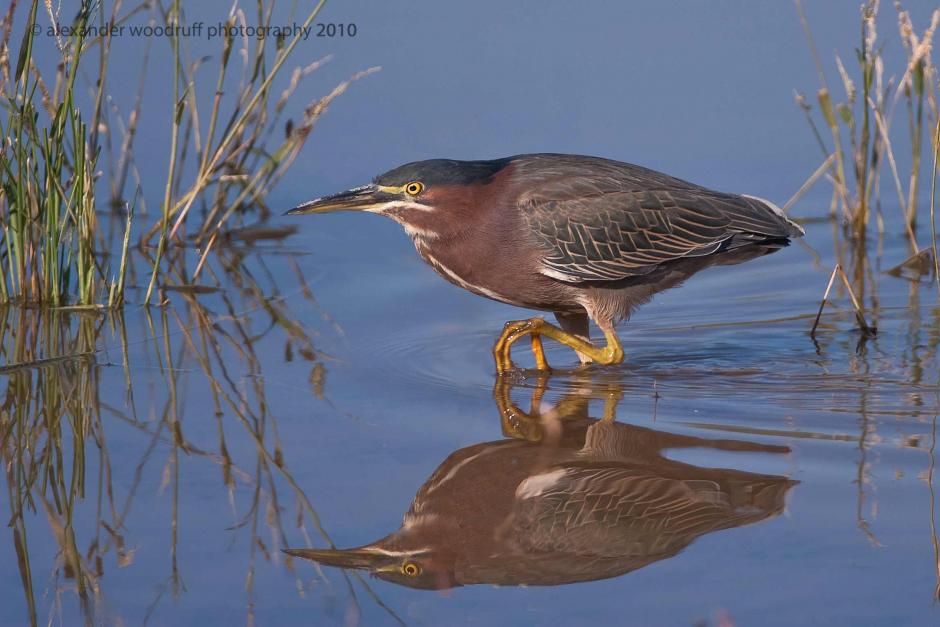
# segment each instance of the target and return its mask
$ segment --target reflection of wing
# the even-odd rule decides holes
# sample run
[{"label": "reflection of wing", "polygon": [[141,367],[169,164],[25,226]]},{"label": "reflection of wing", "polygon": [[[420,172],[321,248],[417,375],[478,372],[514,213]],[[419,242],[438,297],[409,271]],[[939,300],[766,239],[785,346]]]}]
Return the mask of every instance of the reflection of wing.
[{"label": "reflection of wing", "polygon": [[649,273],[662,263],[685,257],[708,255],[723,247],[763,240],[780,240],[801,235],[801,230],[767,202],[755,198],[717,192],[644,168],[628,164],[581,157],[568,159],[562,155],[535,155],[518,165],[524,176],[531,167],[530,186],[519,200],[525,222],[543,250],[542,271],[549,276],[567,281],[616,280]]},{"label": "reflection of wing", "polygon": [[782,511],[786,492],[792,482],[779,477],[751,475],[729,471],[731,476],[702,472],[703,478],[676,478],[660,476],[651,469],[590,464],[558,468],[528,478],[519,486],[513,518],[513,535],[526,551],[610,558],[659,559],[676,553],[699,536],[713,531],[754,523]]}]

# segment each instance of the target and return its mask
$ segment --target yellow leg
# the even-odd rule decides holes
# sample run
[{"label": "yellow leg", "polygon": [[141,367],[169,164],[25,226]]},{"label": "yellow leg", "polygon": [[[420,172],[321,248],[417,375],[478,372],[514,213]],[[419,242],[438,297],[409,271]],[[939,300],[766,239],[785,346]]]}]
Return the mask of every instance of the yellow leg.
[{"label": "yellow leg", "polygon": [[536,364],[536,369],[544,371],[548,371],[549,367],[546,360],[540,334],[531,334],[531,345]]},{"label": "yellow leg", "polygon": [[597,347],[584,339],[569,333],[541,318],[533,318],[526,320],[507,322],[501,335],[494,346],[493,352],[498,374],[504,373],[513,369],[510,352],[512,344],[525,335],[530,335],[538,369],[543,370],[549,368],[542,349],[540,337],[545,336],[565,345],[603,365],[617,364],[623,361],[623,351],[614,329],[603,330],[607,344],[605,347]]}]

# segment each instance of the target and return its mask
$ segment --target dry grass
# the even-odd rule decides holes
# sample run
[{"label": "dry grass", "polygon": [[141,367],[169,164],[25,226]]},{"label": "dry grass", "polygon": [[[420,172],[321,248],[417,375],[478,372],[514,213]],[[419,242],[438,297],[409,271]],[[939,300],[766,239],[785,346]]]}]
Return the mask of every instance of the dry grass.
[{"label": "dry grass", "polygon": [[[833,187],[832,212],[841,214],[854,238],[863,238],[878,200],[881,169],[887,162],[909,236],[916,247],[915,231],[918,219],[917,202],[921,188],[921,167],[924,140],[937,117],[937,71],[932,59],[932,43],[940,18],[940,9],[935,10],[927,27],[919,34],[911,21],[910,14],[896,3],[898,28],[906,57],[905,67],[899,71],[900,78],[886,77],[882,44],[879,40],[877,27],[880,4],[877,0],[868,0],[861,9],[860,38],[854,66],[847,66],[839,54],[834,57],[843,93],[840,101],[832,92],[800,0],[795,1],[817,71],[820,84],[816,94],[816,105],[829,138],[825,139],[813,111],[813,106],[804,94],[797,94],[797,103],[805,112],[812,131],[824,155],[835,154],[835,159],[829,174]],[[898,104],[903,101],[907,119],[907,148],[910,152],[911,171],[903,178],[897,166],[890,127],[897,116]]]},{"label": "dry grass", "polygon": [[[821,313],[836,275],[840,275],[853,300],[860,327],[865,330],[868,326],[862,313],[866,294],[875,304],[877,296],[877,279],[868,257],[868,230],[875,222],[879,235],[886,231],[881,206],[882,179],[887,176],[908,242],[910,256],[887,273],[916,279],[932,270],[937,273],[936,238],[925,249],[918,242],[919,224],[923,222],[919,201],[924,193],[922,168],[925,144],[933,154],[937,148],[937,136],[931,132],[938,120],[938,75],[932,56],[933,41],[940,21],[940,8],[932,12],[928,23],[919,30],[899,1],[895,3],[897,31],[906,62],[892,74],[885,66],[885,45],[879,37],[880,5],[879,0],[869,0],[861,6],[859,40],[853,63],[846,64],[838,53],[833,63],[841,84],[841,95],[834,95],[800,0],[794,0],[820,81],[813,104],[805,94],[798,93],[796,99],[824,156],[833,158],[827,176],[833,187],[830,213],[842,226],[833,228],[834,244],[838,261],[820,306]],[[904,163],[910,170],[902,173],[897,156],[901,150],[907,152]],[[903,120],[906,128],[904,133],[891,128]]]},{"label": "dry grass", "polygon": [[859,327],[865,335],[870,337],[877,335],[877,328],[868,324],[864,314],[864,309],[855,294],[852,288],[851,283],[841,266],[837,264],[831,274],[812,327],[810,333],[811,336],[815,336],[825,305],[828,303],[830,293],[836,277],[841,278],[843,284],[847,291],[854,309],[856,317]]},{"label": "dry grass", "polygon": [[[282,92],[274,92],[302,36],[286,40],[237,38],[226,30],[217,58],[192,62],[179,35],[167,38],[171,49],[171,120],[148,119],[142,96],[151,52],[147,40],[141,58],[141,78],[132,109],[124,116],[111,96],[108,74],[111,54],[123,54],[129,44],[105,38],[87,39],[81,35],[83,25],[122,25],[141,17],[163,26],[185,26],[181,2],[143,3],[126,8],[120,0],[107,4],[83,0],[77,17],[70,23],[65,9],[35,0],[29,5],[19,51],[13,50],[17,2],[12,3],[0,22],[0,89],[5,97],[6,120],[0,122],[5,139],[0,149],[0,218],[4,229],[0,247],[0,302],[60,306],[69,305],[113,307],[123,305],[129,277],[137,278],[134,262],[149,261],[144,302],[150,303],[157,287],[177,275],[199,275],[224,230],[241,226],[241,217],[254,210],[263,219],[269,215],[264,199],[300,153],[321,113],[355,80],[379,69],[362,71],[303,109],[298,120],[288,119],[288,104],[301,81],[316,71],[328,58],[294,67]],[[170,147],[165,177],[158,179],[163,191],[159,218],[149,224],[143,224],[142,182],[133,151],[140,123],[166,126]],[[225,17],[227,26],[272,25],[275,2],[256,0],[249,14],[236,4]],[[46,47],[61,59],[52,81],[42,75],[34,57],[39,45]],[[33,25],[45,29],[53,21],[72,24],[78,34],[69,38],[33,37]],[[203,253],[193,273],[182,271],[190,238],[202,246]],[[127,219],[115,221],[125,228],[123,237],[107,234],[112,208]],[[303,16],[302,26],[311,26],[326,1],[321,0]],[[199,111],[201,93],[213,89],[209,111]],[[99,195],[109,197],[109,213],[99,219]],[[135,247],[131,240],[132,212],[141,235]],[[89,76],[94,81],[90,99],[79,76]]]}]

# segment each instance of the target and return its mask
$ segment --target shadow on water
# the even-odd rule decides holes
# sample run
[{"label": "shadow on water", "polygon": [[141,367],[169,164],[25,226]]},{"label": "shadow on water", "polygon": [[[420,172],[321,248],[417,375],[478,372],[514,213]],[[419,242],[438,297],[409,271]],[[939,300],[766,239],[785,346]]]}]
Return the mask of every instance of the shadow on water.
[{"label": "shadow on water", "polygon": [[[665,450],[698,447],[720,450],[783,454],[789,447],[733,440],[692,437],[616,422],[616,391],[611,391],[602,419],[588,417],[589,393],[570,393],[550,409],[541,408],[543,386],[534,390],[531,413],[522,412],[511,400],[512,385],[507,377],[499,377],[493,392],[506,439],[464,447],[450,454],[418,491],[400,529],[373,543],[347,550],[290,549],[288,553],[333,566],[367,570],[385,580],[415,588],[440,589],[477,584],[550,586],[616,577],[675,556],[702,535],[764,521],[783,512],[788,491],[796,482],[785,477],[720,468],[703,468],[665,458]],[[584,377],[581,384],[591,386],[590,378]]]}]

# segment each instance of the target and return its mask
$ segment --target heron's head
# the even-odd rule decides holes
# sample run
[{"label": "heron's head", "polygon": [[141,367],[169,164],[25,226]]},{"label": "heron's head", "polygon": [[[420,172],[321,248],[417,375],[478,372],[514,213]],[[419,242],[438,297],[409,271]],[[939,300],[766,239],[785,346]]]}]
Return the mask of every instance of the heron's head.
[{"label": "heron's head", "polygon": [[453,570],[453,560],[444,558],[440,553],[429,548],[406,549],[393,547],[388,538],[372,544],[350,549],[285,549],[286,553],[293,556],[312,560],[320,564],[347,569],[364,570],[377,577],[407,587],[423,589],[447,589],[460,585],[456,582]]},{"label": "heron's head", "polygon": [[508,159],[485,161],[462,161],[442,159],[434,159],[405,164],[376,177],[372,183],[309,201],[287,211],[288,215],[337,212],[346,210],[363,211],[385,215],[397,221],[413,234],[436,235],[443,228],[462,219],[457,214],[469,207],[480,207],[481,202],[470,202],[477,199],[477,194],[491,183],[497,175],[509,163]]}]

